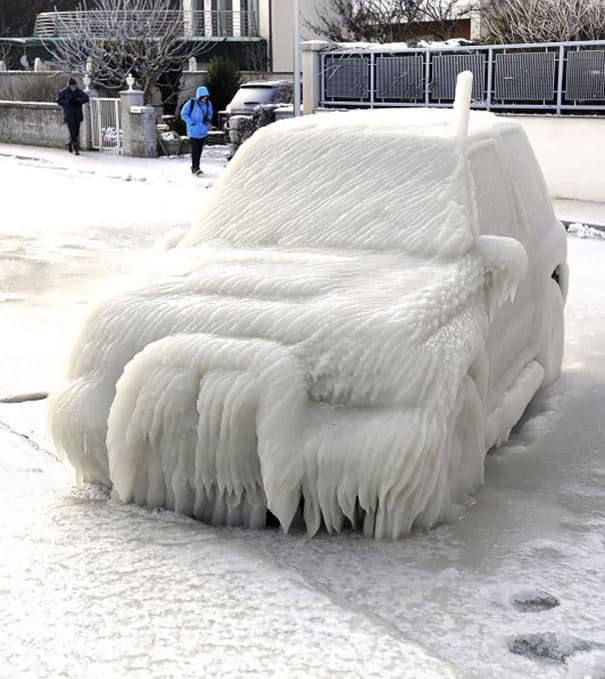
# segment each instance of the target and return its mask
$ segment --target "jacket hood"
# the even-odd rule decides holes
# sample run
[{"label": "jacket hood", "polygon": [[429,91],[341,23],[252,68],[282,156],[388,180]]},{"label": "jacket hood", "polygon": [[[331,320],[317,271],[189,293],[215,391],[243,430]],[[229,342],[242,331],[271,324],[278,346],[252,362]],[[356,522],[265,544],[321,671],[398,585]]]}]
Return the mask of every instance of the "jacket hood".
[{"label": "jacket hood", "polygon": [[203,96],[209,96],[209,92],[206,86],[199,86],[196,91],[196,99],[198,99]]}]

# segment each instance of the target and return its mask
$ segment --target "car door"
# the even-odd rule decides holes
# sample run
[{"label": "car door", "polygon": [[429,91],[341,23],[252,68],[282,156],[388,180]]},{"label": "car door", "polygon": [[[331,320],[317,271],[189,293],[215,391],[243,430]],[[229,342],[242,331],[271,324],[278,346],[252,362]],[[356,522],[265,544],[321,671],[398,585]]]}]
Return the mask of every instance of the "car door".
[{"label": "car door", "polygon": [[502,236],[517,239],[527,251],[529,261],[528,272],[519,283],[514,300],[505,302],[496,312],[490,325],[486,345],[489,368],[486,413],[491,412],[498,404],[503,394],[513,383],[528,362],[536,355],[536,344],[534,339],[536,322],[534,304],[533,252],[530,238],[524,223],[521,219],[513,193],[513,187],[496,138],[486,136],[475,143],[469,150],[469,158],[474,190],[474,198],[480,234]]}]

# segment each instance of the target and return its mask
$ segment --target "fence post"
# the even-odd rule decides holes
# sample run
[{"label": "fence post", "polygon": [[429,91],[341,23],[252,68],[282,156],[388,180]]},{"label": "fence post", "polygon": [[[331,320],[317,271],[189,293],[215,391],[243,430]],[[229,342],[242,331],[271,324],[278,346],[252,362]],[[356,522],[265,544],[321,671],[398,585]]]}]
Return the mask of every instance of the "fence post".
[{"label": "fence post", "polygon": [[[92,112],[92,108],[90,102],[83,106],[83,135],[81,135],[81,146],[82,150],[88,151],[93,149],[93,135]],[[93,89],[85,91],[89,95],[89,100],[98,97],[97,91]]]},{"label": "fence post", "polygon": [[370,72],[369,77],[370,93],[370,109],[374,109],[375,97],[375,57],[374,52],[370,52]]},{"label": "fence post", "polygon": [[557,92],[557,104],[556,111],[557,115],[561,115],[561,114],[563,83],[564,65],[565,49],[563,43],[559,47],[558,73]]},{"label": "fence post", "polygon": [[303,115],[312,114],[316,108],[318,108],[323,95],[321,88],[321,53],[329,44],[325,41],[315,40],[301,43],[302,55],[303,102]]},{"label": "fence post", "polygon": [[486,110],[489,111],[491,110],[492,95],[493,79],[493,51],[491,47],[488,50],[488,68],[487,77]]},{"label": "fence post", "polygon": [[430,59],[431,55],[430,51],[427,47],[424,52],[425,58],[425,105],[428,106],[430,102]]}]

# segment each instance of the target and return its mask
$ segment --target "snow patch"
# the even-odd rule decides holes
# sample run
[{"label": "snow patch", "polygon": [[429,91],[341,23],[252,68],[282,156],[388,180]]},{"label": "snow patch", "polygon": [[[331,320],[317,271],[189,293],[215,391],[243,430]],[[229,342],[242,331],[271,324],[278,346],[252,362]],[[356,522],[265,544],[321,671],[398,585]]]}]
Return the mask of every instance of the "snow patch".
[{"label": "snow patch", "polygon": [[605,230],[595,228],[586,224],[574,222],[568,225],[568,233],[573,236],[584,239],[588,238],[605,239]]}]

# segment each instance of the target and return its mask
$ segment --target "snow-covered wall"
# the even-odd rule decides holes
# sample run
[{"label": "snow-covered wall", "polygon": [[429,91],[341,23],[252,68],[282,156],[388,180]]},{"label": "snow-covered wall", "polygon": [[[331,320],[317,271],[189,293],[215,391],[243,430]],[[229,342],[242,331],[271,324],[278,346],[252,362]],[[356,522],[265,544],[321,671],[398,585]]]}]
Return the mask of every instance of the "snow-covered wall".
[{"label": "snow-covered wall", "polygon": [[67,138],[66,128],[63,122],[63,115],[59,106],[53,103],[41,102],[30,102],[0,101],[0,142],[7,143],[30,144],[41,146],[59,147],[64,146]]},{"label": "snow-covered wall", "polygon": [[605,166],[605,117],[560,117],[541,114],[539,115],[515,115],[510,117],[521,124],[529,138],[541,166],[551,197],[590,201],[605,202],[605,181],[603,173]]}]

